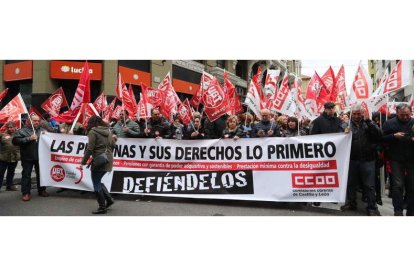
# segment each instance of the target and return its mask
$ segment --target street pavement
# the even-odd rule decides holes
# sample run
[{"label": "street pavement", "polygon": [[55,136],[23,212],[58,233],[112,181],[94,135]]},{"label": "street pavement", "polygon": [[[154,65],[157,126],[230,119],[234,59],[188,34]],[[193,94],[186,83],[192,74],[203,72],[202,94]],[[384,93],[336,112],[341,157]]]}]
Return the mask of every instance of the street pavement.
[{"label": "street pavement", "polygon": [[[118,194],[113,194],[116,202],[107,212],[106,216],[366,216],[365,203],[359,202],[357,211],[341,212],[340,208],[341,204],[323,203],[319,207],[315,207],[310,204],[294,203],[231,200],[197,199],[147,196]],[[58,187],[47,187],[50,196],[45,198],[37,196],[36,185],[32,185],[32,199],[28,202],[22,202],[20,192],[5,191],[5,182],[0,192],[0,216],[89,216],[97,207],[95,196],[92,192],[83,192],[75,190],[67,190],[57,194]],[[387,193],[382,198],[384,206],[377,206],[382,216],[393,216],[392,200],[388,198]],[[19,185],[21,177],[20,161],[16,170],[15,183]],[[36,181],[33,174],[32,183]]]},{"label": "street pavement", "polygon": [[[108,211],[107,216],[365,216],[365,203],[360,202],[357,211],[340,212],[340,204],[322,203],[320,207],[314,207],[310,204],[294,203],[270,202],[230,200],[195,199],[145,196],[135,195],[113,194],[116,202]],[[91,211],[98,207],[93,192],[83,192],[75,190],[67,190],[57,194],[58,187],[51,187],[47,189],[51,196],[45,198],[38,196],[35,185],[33,185],[31,202],[22,202],[20,192],[6,191],[4,186],[0,192],[0,216],[91,216]],[[393,216],[393,210],[390,197],[383,196],[384,205],[378,207],[383,216]]]}]

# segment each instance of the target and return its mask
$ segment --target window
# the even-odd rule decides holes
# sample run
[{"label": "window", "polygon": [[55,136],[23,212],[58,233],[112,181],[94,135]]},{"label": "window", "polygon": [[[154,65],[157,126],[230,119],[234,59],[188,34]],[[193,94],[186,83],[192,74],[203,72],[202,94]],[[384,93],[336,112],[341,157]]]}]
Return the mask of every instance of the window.
[{"label": "window", "polygon": [[236,65],[235,72],[236,76],[237,76],[242,79],[247,80],[247,75],[248,71],[247,64],[247,60],[238,60],[237,64]]},{"label": "window", "polygon": [[225,68],[225,60],[216,60],[216,66],[223,69]]}]

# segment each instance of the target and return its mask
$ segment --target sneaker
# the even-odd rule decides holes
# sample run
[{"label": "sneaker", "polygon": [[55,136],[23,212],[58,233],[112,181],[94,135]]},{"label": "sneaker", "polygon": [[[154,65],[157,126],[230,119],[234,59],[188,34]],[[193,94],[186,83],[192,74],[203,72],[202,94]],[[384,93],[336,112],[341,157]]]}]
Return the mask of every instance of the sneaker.
[{"label": "sneaker", "polygon": [[376,209],[368,209],[367,211],[367,215],[370,216],[381,216],[380,212]]},{"label": "sneaker", "polygon": [[18,191],[18,188],[17,187],[13,185],[14,186],[10,186],[6,187],[6,191]]},{"label": "sneaker", "polygon": [[357,206],[353,204],[346,204],[340,207],[341,212],[342,211],[355,211],[357,210]]}]

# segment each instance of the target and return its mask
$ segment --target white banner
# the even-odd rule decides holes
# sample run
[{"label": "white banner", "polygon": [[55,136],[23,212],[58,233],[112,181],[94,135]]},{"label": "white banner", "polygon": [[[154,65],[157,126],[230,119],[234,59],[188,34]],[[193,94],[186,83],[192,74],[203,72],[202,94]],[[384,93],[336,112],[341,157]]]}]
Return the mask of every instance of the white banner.
[{"label": "white banner", "polygon": [[[316,202],[345,202],[351,138],[351,134],[338,133],[309,136],[284,138],[258,138],[233,140],[229,139],[211,140],[123,139],[119,138],[114,153],[114,167],[112,172],[105,175],[102,181],[112,193],[137,194],[194,198],[229,199],[267,201]],[[83,172],[78,169],[87,143],[87,137],[48,133],[40,136],[40,169],[41,185],[93,191],[90,175],[90,170],[85,168]]]}]

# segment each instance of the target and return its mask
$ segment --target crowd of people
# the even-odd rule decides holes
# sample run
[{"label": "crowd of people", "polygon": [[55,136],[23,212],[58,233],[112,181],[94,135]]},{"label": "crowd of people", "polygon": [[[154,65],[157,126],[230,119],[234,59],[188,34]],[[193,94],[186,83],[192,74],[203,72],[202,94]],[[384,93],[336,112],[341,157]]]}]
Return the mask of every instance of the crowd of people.
[{"label": "crowd of people", "polygon": [[[14,172],[19,159],[23,167],[21,185],[22,201],[31,200],[31,174],[34,166],[37,180],[37,189],[39,196],[45,197],[49,196],[45,187],[40,186],[39,176],[38,139],[41,134],[47,131],[72,135],[88,135],[89,141],[82,164],[84,166],[89,155],[95,158],[104,153],[110,161],[112,157],[111,152],[118,138],[187,139],[229,139],[275,137],[289,137],[343,132],[352,134],[352,143],[350,157],[346,202],[341,208],[343,212],[357,209],[357,191],[362,191],[362,201],[366,202],[367,215],[374,216],[380,215],[377,205],[382,205],[380,177],[380,167],[385,166],[386,176],[390,184],[390,194],[394,208],[394,215],[401,216],[406,208],[406,215],[414,215],[414,120],[411,116],[411,106],[403,103],[398,105],[396,114],[389,115],[387,120],[376,113],[368,114],[360,104],[353,105],[350,112],[337,115],[335,103],[329,102],[324,105],[324,112],[312,122],[308,119],[302,120],[281,114],[274,114],[266,109],[261,110],[260,117],[247,113],[236,115],[224,115],[212,122],[200,112],[194,112],[191,122],[186,126],[178,115],[173,116],[171,122],[161,115],[160,110],[154,108],[151,113],[151,117],[146,120],[132,120],[127,111],[122,111],[119,120],[105,122],[98,116],[93,116],[86,127],[79,123],[68,122],[59,124],[46,113],[42,119],[33,114],[24,127],[17,129],[14,121],[6,124],[7,131],[1,135],[0,170],[0,189],[6,172],[6,191],[17,191],[13,181]],[[111,166],[107,165],[91,174],[99,207],[94,213],[98,214],[106,212],[106,208],[113,204],[113,200],[101,181],[104,174],[112,169],[112,161]],[[313,202],[313,206],[319,206],[320,202]]]}]

